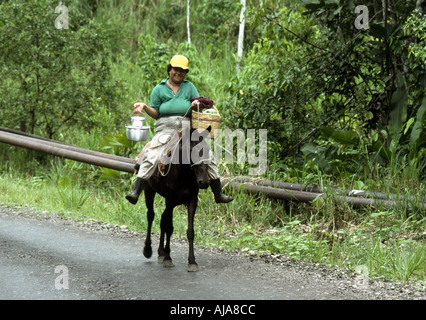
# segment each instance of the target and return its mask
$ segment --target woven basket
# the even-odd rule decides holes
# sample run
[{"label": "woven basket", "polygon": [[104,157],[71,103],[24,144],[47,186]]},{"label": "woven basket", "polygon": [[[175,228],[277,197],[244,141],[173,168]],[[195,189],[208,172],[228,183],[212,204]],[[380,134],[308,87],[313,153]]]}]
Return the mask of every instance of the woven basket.
[{"label": "woven basket", "polygon": [[194,110],[192,110],[192,115],[191,119],[192,127],[193,129],[197,129],[204,130],[211,126],[211,130],[209,136],[207,136],[213,139],[215,138],[215,129],[219,129],[221,117],[218,111],[214,105],[213,108],[217,113],[218,114],[212,114],[199,112]]}]

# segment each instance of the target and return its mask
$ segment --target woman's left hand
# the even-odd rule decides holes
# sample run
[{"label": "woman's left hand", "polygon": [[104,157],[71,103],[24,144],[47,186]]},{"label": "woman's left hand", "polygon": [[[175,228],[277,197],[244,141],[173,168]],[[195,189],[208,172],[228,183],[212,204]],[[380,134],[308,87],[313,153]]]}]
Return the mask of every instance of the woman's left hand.
[{"label": "woman's left hand", "polygon": [[191,108],[198,106],[196,105],[200,103],[199,102],[198,100],[194,100],[191,104]]}]

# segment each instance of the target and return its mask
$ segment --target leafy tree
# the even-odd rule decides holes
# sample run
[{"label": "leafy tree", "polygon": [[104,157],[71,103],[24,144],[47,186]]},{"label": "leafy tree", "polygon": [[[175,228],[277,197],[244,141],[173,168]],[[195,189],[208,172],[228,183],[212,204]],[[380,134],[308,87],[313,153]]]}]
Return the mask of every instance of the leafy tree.
[{"label": "leafy tree", "polygon": [[[321,34],[325,39],[329,39],[327,48],[323,50],[312,59],[309,69],[316,71],[319,65],[324,74],[320,77],[316,77],[316,86],[323,86],[328,96],[337,93],[347,100],[352,99],[355,103],[349,104],[346,114],[353,115],[353,120],[345,121],[347,127],[351,128],[355,122],[366,126],[364,133],[368,134],[372,131],[388,132],[382,136],[388,146],[404,146],[412,158],[420,146],[412,140],[417,140],[423,134],[419,131],[411,137],[412,143],[408,143],[410,138],[407,120],[417,118],[421,123],[423,114],[422,100],[425,96],[426,72],[424,56],[416,50],[418,42],[424,47],[424,35],[420,31],[424,26],[424,15],[415,11],[416,1],[397,2],[392,0],[378,1],[317,1],[305,0],[306,7],[322,27]],[[368,9],[368,27],[360,29],[354,22],[359,4]]]},{"label": "leafy tree", "polygon": [[236,48],[238,33],[239,21],[240,1],[236,0],[227,0],[207,1],[193,0],[194,5],[193,7],[194,14],[192,15],[193,33],[194,43],[201,46],[205,46],[210,45],[219,48],[221,47],[230,40],[234,42]]},{"label": "leafy tree", "polygon": [[[243,65],[240,72],[229,82],[223,85],[231,98],[225,103],[226,107],[222,108],[225,120],[230,127],[251,128],[263,128],[268,129],[268,141],[270,141],[270,153],[282,158],[286,151],[303,137],[304,132],[319,124],[318,117],[319,108],[313,101],[314,91],[307,85],[311,77],[307,72],[303,57],[308,55],[305,43],[291,34],[285,32],[284,28],[290,28],[301,35],[303,39],[311,41],[317,37],[318,29],[313,21],[302,15],[303,9],[296,1],[292,6],[270,7],[269,1],[263,8],[249,6],[247,16],[252,30],[257,26],[262,30],[262,35],[243,61]],[[268,21],[271,10],[280,15],[280,25]]]},{"label": "leafy tree", "polygon": [[[384,162],[389,152],[381,151],[393,141],[397,144],[408,146],[408,139],[418,141],[410,145],[418,150],[422,131],[420,124],[424,116],[422,100],[425,95],[426,72],[422,48],[424,49],[423,16],[413,15],[416,1],[374,1],[306,0],[302,2],[284,1],[264,2],[263,7],[252,13],[254,20],[263,29],[262,37],[245,59],[245,68],[225,87],[234,98],[229,104],[229,125],[245,128],[267,127],[273,155],[283,158],[307,141],[314,133],[331,132],[320,128],[326,125],[337,129],[357,131],[362,135],[378,132],[380,138],[370,141],[369,150]],[[355,25],[357,5],[365,5],[369,9],[368,28],[360,29]],[[410,124],[416,123],[416,133],[410,137]],[[327,150],[323,150],[324,155],[333,155],[328,151],[335,146],[329,145]],[[322,138],[330,138],[329,133]],[[379,144],[381,140],[386,146]]]},{"label": "leafy tree", "polygon": [[38,132],[51,138],[60,132],[72,127],[90,128],[99,124],[97,115],[101,109],[105,112],[114,112],[119,87],[111,81],[107,60],[109,43],[114,40],[114,35],[106,33],[108,29],[85,17],[80,10],[84,3],[76,0],[67,2],[67,16],[59,17],[65,12],[55,11],[59,2],[51,0],[23,1],[23,0],[2,2],[0,6],[0,124],[15,127],[22,120],[27,120],[30,133]]}]

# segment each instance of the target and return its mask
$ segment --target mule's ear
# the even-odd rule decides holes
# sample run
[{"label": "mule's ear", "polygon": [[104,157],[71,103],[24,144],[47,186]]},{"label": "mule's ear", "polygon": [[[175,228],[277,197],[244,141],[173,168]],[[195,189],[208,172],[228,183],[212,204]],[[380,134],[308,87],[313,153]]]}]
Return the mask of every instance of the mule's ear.
[{"label": "mule's ear", "polygon": [[200,134],[200,136],[202,136],[203,138],[207,138],[208,137],[211,130],[211,126],[207,126],[209,127],[202,132],[198,134]]}]

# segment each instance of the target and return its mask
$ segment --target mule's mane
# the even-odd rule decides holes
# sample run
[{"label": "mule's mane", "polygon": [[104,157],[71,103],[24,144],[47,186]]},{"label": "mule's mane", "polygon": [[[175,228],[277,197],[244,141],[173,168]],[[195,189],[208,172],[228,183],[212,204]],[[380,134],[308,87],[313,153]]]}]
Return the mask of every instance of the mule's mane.
[{"label": "mule's mane", "polygon": [[[195,130],[190,130],[190,134],[185,134],[184,135],[182,131],[178,131],[171,139],[168,143],[169,145],[165,150],[163,155],[158,162],[157,167],[158,174],[164,177],[169,173],[173,164],[185,165],[189,165],[192,167],[201,164],[208,159],[203,155],[198,161],[194,162],[191,161],[192,149],[194,143],[203,143],[205,138],[201,133],[199,137],[202,137],[202,142],[198,141],[194,141],[190,138]],[[189,163],[183,163],[182,154],[183,156],[182,138],[189,139]],[[179,158],[178,163],[174,162],[175,160],[175,153],[179,151]],[[168,159],[168,163],[164,162]]]}]

